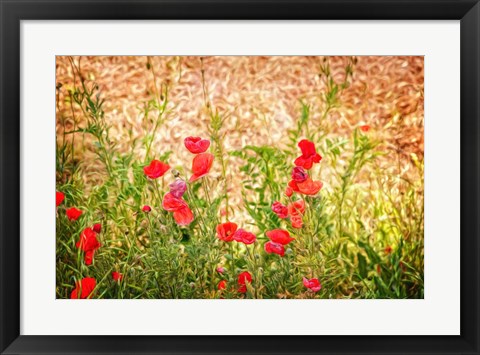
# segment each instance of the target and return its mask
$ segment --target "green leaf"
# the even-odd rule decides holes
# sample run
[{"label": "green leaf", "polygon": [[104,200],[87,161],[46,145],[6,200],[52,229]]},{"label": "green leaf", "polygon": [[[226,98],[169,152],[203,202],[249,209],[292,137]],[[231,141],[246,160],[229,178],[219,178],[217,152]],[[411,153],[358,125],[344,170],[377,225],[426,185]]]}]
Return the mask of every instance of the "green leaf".
[{"label": "green leaf", "polygon": [[359,267],[359,273],[362,278],[366,278],[367,276],[367,268],[366,259],[362,254],[358,253],[357,255]]}]

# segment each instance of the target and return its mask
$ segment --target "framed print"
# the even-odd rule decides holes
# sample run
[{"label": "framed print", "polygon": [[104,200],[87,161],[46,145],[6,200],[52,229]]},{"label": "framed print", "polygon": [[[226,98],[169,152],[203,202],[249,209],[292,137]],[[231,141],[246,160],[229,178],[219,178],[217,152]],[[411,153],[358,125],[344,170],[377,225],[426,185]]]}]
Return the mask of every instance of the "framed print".
[{"label": "framed print", "polygon": [[478,127],[480,6],[477,1],[265,1],[255,2],[153,1],[149,2],[0,1],[2,14],[1,149],[1,345],[1,354],[72,353],[412,353],[479,354]]}]

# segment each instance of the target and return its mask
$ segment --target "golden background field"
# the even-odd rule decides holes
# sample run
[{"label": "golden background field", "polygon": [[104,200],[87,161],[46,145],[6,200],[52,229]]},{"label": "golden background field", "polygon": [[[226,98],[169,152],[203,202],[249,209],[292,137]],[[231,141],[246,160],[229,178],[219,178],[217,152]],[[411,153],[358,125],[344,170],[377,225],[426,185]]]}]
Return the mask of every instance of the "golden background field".
[{"label": "golden background field", "polygon": [[[207,136],[208,113],[205,107],[201,72],[204,68],[206,86],[212,106],[227,118],[224,129],[227,150],[238,149],[247,144],[262,145],[278,145],[285,141],[287,130],[293,128],[295,120],[300,116],[300,100],[311,105],[312,124],[320,120],[324,106],[322,96],[325,90],[324,83],[318,74],[323,57],[280,56],[266,57],[262,56],[212,57],[200,57],[155,57],[95,56],[91,57],[57,57],[56,79],[57,89],[57,139],[62,140],[63,119],[67,130],[73,129],[73,113],[80,128],[83,120],[80,111],[71,109],[68,92],[75,84],[80,86],[80,78],[73,75],[72,63],[78,67],[87,83],[95,82],[106,101],[104,106],[106,122],[112,126],[111,135],[118,143],[117,149],[125,151],[130,149],[132,139],[144,137],[142,106],[162,84],[169,87],[169,110],[168,120],[155,137],[152,151],[160,153],[173,150],[169,164],[189,170],[192,156],[182,145],[185,136]],[[424,83],[423,57],[359,56],[353,70],[353,79],[350,86],[341,93],[338,107],[331,110],[326,119],[330,137],[349,137],[353,129],[367,123],[371,128],[368,134],[382,142],[379,148],[387,154],[378,161],[379,168],[390,170],[391,176],[413,180],[422,178],[416,169],[411,169],[415,156],[423,160],[424,112],[423,95]],[[85,142],[77,139],[76,144],[85,147],[76,151],[76,158],[82,162],[86,186],[102,178],[102,167],[89,148],[90,141],[87,136]],[[328,57],[333,76],[338,81],[343,80],[349,57]],[[329,173],[328,161],[322,160],[322,179],[328,190]],[[239,190],[238,179],[231,179],[230,190]],[[144,147],[140,144],[136,147],[139,159],[143,159]],[[235,175],[238,168],[232,158],[230,176]],[[151,62],[156,80],[147,66],[147,60]],[[218,173],[219,167],[214,165],[212,175]],[[392,189],[398,186],[392,182]]]}]

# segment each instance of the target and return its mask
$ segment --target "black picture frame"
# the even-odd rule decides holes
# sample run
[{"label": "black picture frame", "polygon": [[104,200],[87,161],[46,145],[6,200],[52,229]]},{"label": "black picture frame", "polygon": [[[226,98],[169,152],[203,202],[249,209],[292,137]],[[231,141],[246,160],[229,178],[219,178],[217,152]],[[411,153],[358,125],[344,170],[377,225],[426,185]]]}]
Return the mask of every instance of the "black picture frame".
[{"label": "black picture frame", "polygon": [[[0,53],[1,57],[0,146],[0,254],[0,354],[194,354],[198,353],[253,354],[315,353],[322,354],[425,354],[480,354],[480,337],[479,316],[480,312],[479,239],[480,222],[478,207],[480,186],[479,165],[480,39],[480,5],[478,0],[286,0],[197,0],[88,1],[52,0],[0,0],[1,24]],[[461,336],[204,336],[20,336],[20,177],[21,142],[20,137],[20,21],[25,20],[86,20],[201,19],[222,20],[255,19],[295,19],[299,20],[318,19],[393,20],[403,19],[442,20],[454,19],[461,21]]]}]

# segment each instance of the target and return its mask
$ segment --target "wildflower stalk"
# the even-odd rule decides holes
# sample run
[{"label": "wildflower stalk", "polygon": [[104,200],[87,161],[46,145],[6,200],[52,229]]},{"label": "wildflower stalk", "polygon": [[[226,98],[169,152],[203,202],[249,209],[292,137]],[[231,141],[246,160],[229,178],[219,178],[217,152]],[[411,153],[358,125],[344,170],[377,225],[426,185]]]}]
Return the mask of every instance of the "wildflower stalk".
[{"label": "wildflower stalk", "polygon": [[226,220],[229,221],[229,200],[228,185],[227,166],[227,162],[225,158],[225,154],[223,144],[223,140],[220,131],[223,125],[225,118],[221,118],[218,112],[214,112],[210,101],[205,81],[205,73],[203,65],[203,58],[201,58],[201,68],[202,86],[204,98],[204,103],[210,117],[210,124],[209,131],[211,138],[215,145],[216,155],[220,161],[222,172],[222,177],[224,181],[224,196],[226,207],[225,206],[226,214]]},{"label": "wildflower stalk", "polygon": [[154,67],[150,62],[150,58],[148,56],[147,66],[150,70],[152,74],[153,79],[154,93],[155,100],[153,104],[154,108],[158,110],[157,118],[156,118],[154,126],[150,134],[150,139],[148,139],[146,145],[145,161],[146,163],[149,159],[151,147],[153,143],[155,135],[157,131],[161,126],[164,122],[164,114],[166,110],[168,102],[168,86],[165,86],[161,95],[159,92],[156,83],[157,79]]}]

